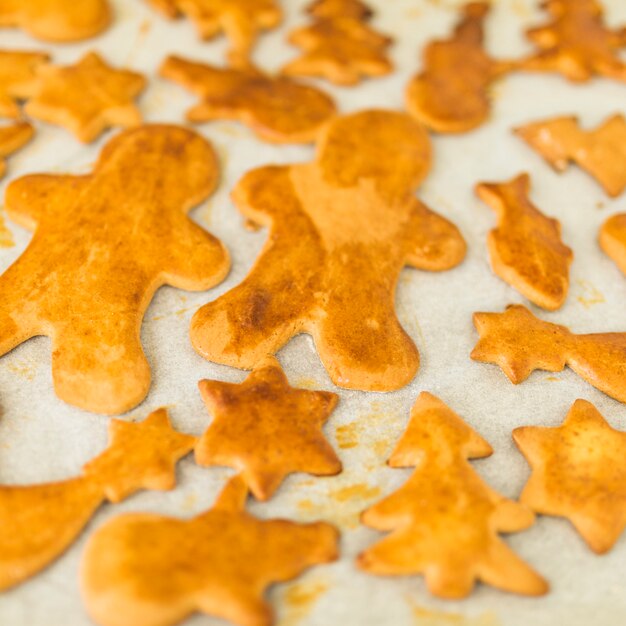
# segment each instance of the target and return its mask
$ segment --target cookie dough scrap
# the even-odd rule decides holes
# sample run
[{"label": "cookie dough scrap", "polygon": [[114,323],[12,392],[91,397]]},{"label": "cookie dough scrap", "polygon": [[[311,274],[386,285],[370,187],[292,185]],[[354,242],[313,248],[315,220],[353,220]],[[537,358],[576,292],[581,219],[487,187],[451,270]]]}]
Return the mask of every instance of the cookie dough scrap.
[{"label": "cookie dough scrap", "polygon": [[407,88],[406,101],[409,112],[431,129],[440,133],[460,133],[469,131],[483,124],[490,115],[489,89],[492,83],[512,69],[512,64],[504,61],[496,61],[487,54],[483,46],[483,24],[491,6],[488,2],[471,2],[461,7],[461,19],[450,39],[432,42],[427,45],[423,56],[424,69],[411,80]]},{"label": "cookie dough scrap", "polygon": [[606,220],[600,229],[599,238],[600,245],[604,252],[611,258],[621,271],[626,275],[626,214],[621,213],[613,216]]},{"label": "cookie dough scrap", "polygon": [[276,359],[270,356],[259,363],[243,384],[233,384],[203,379],[199,384],[201,394],[209,412],[214,418],[209,428],[200,439],[195,449],[196,461],[201,466],[225,465],[240,470],[242,478],[257,500],[267,500],[272,496],[288,474],[295,472],[305,472],[318,476],[336,475],[341,471],[342,465],[335,452],[324,436],[322,429],[336,405],[339,396],[331,392],[297,389],[290,386],[284,373]]},{"label": "cookie dough scrap", "polygon": [[566,365],[587,382],[618,401],[626,403],[626,333],[573,334],[565,327],[538,319],[527,309],[520,305],[512,305],[503,313],[474,313],[474,322],[480,338],[471,354],[471,358],[478,361],[497,364],[514,384],[522,383],[536,369],[554,372],[562,371]]},{"label": "cookie dough scrap", "polygon": [[0,50],[0,117],[6,117],[16,119],[21,117],[21,109],[18,103],[32,96],[36,89],[37,83],[36,78],[37,68],[49,62],[49,57],[46,53],[19,51]]},{"label": "cookie dough scrap", "polygon": [[274,622],[272,608],[263,597],[268,585],[293,579],[312,566],[335,561],[338,556],[338,533],[333,526],[322,522],[303,524],[278,519],[258,520],[245,510],[247,489],[240,477],[234,477],[227,485],[212,508],[188,521],[151,514],[125,514],[104,524],[89,540],[83,558],[81,570],[82,595],[91,618],[102,626],[121,626],[126,623],[135,626],[169,626],[180,622],[196,611],[244,626],[268,626]]},{"label": "cookie dough scrap", "polygon": [[621,49],[626,45],[626,29],[612,30],[605,25],[602,5],[595,0],[544,0],[542,6],[553,20],[540,27],[532,28],[527,31],[527,38],[539,49],[536,53],[518,63],[518,68],[531,71],[556,72],[574,82],[586,82],[594,76],[601,76],[626,82],[626,65],[620,58]]},{"label": "cookie dough scrap", "polygon": [[290,76],[316,77],[323,78],[338,85],[350,86],[359,83],[364,77],[379,77],[390,73],[394,68],[388,56],[387,51],[393,39],[374,30],[366,23],[373,14],[365,4],[360,12],[354,10],[353,2],[347,5],[353,8],[344,12],[341,7],[344,3],[333,0],[323,0],[312,5],[309,11],[314,17],[312,25],[292,31],[288,39],[289,43],[303,50],[303,54],[283,67],[282,72]]},{"label": "cookie dough scrap", "polygon": [[511,533],[526,529],[534,523],[534,514],[524,506],[505,498],[490,488],[471,467],[467,460],[491,456],[491,446],[470,428],[460,417],[438,398],[423,391],[413,407],[409,424],[387,463],[394,468],[416,467],[414,473],[400,489],[368,509],[362,514],[362,522],[371,528],[391,534],[363,552],[357,559],[358,566],[368,573],[386,576],[424,575],[428,590],[434,595],[448,599],[458,599],[469,596],[477,580],[507,591],[527,595],[540,595],[547,592],[548,586],[544,579],[510,549],[501,539],[498,533]]},{"label": "cookie dough scrap", "polygon": [[37,70],[38,82],[37,88],[25,107],[26,113],[36,119],[62,126],[74,134],[81,142],[88,143],[95,140],[107,129],[115,126],[128,127],[141,124],[141,115],[134,102],[146,85],[146,80],[139,74],[126,70],[112,69],[97,53],[89,52],[76,65],[68,66],[43,65]]},{"label": "cookie dough scrap", "polygon": [[141,321],[155,291],[164,284],[188,290],[204,290],[221,282],[229,270],[229,257],[221,242],[187,218],[186,213],[213,193],[218,177],[218,161],[209,143],[194,132],[177,126],[151,125],[122,132],[105,146],[91,175],[29,175],[13,181],[6,190],[5,207],[10,218],[36,232],[25,251],[0,277],[0,354],[5,354],[31,337],[44,334],[52,338],[52,372],[55,391],[62,400],[89,411],[112,414],[126,412],[146,397],[150,384],[150,369],[140,342]]},{"label": "cookie dough scrap", "polygon": [[252,222],[270,227],[268,241],[246,279],[231,291],[200,309],[192,320],[191,335],[194,348],[208,360],[250,370],[264,356],[275,353],[299,332],[312,335],[322,361],[334,383],[345,388],[385,391],[401,388],[413,378],[420,364],[417,348],[399,324],[394,307],[394,291],[401,269],[406,265],[429,271],[443,271],[459,265],[465,254],[465,242],[455,226],[417,200],[413,195],[430,167],[431,153],[430,140],[425,129],[406,114],[380,110],[368,110],[335,119],[320,134],[317,156],[313,162],[283,166],[267,166],[249,172],[237,185],[232,196],[241,213]]},{"label": "cookie dough scrap", "polygon": [[559,173],[567,169],[570,162],[574,162],[596,180],[610,197],[618,197],[626,187],[626,121],[622,115],[617,114],[610,117],[593,131],[585,131],[580,128],[578,119],[574,116],[565,116],[536,122],[517,128],[514,132],[539,154]]},{"label": "cookie dough scrap", "polygon": [[513,439],[531,467],[532,474],[521,495],[520,500],[537,513],[568,518],[592,550],[599,554],[608,552],[614,545],[626,527],[626,433],[613,429],[593,405],[585,400],[578,399],[572,406],[563,423],[557,428],[539,427],[523,427],[513,430]]},{"label": "cookie dough scrap", "polygon": [[34,130],[32,126],[25,122],[18,122],[7,126],[0,126],[0,179],[5,175],[7,167],[5,158],[9,156],[17,151],[32,139],[34,134]]},{"label": "cookie dough scrap", "polygon": [[176,432],[172,427],[166,409],[159,409],[140,422],[136,423],[113,419],[109,426],[110,445],[103,453],[85,465],[81,475],[58,482],[29,486],[0,485],[0,526],[3,531],[0,535],[0,590],[5,590],[21,583],[41,571],[62,554],[75,540],[99,507],[106,501],[117,504],[139,490],[169,490],[175,487],[175,468],[177,461],[194,448],[196,438]]},{"label": "cookie dough scrap", "polygon": [[59,43],[76,41],[91,38],[103,31],[108,27],[112,19],[112,12],[108,0],[0,0],[0,27],[16,27],[20,28],[33,37],[40,40]]},{"label": "cookie dough scrap", "polygon": [[217,120],[237,120],[250,127],[262,140],[279,143],[307,143],[315,141],[321,127],[337,114],[333,99],[320,90],[283,76],[271,76],[253,67],[241,69],[224,69],[174,56],[168,56],[159,70],[161,76],[180,84],[195,93],[201,98],[201,102],[188,111],[187,119],[192,122],[203,122]]},{"label": "cookie dough scrap", "polygon": [[479,183],[476,187],[476,194],[497,213],[498,226],[488,234],[487,243],[494,273],[521,293],[536,305],[548,310],[559,309],[566,299],[569,287],[569,268],[573,259],[573,252],[562,242],[560,223],[555,219],[547,217],[529,201],[530,179],[528,174],[521,174],[507,183]]},{"label": "cookie dough scrap", "polygon": [[229,48],[227,52],[227,60],[232,67],[245,67],[249,64],[254,45],[262,32],[276,28],[282,22],[282,11],[278,0],[148,0],[154,7],[171,19],[184,15],[194,21],[201,38],[210,40],[223,33],[229,40]]}]

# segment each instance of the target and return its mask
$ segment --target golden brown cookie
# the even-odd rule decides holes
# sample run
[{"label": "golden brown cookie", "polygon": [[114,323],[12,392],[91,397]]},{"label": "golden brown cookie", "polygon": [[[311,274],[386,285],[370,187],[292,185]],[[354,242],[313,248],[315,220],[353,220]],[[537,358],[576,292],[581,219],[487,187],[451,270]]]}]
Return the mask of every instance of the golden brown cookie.
[{"label": "golden brown cookie", "polygon": [[25,122],[19,122],[6,126],[0,126],[0,180],[4,175],[7,169],[5,158],[9,156],[18,150],[23,146],[30,141],[34,133],[34,130],[31,125]]},{"label": "golden brown cookie", "polygon": [[538,513],[568,518],[593,551],[599,554],[609,551],[618,539],[626,526],[626,433],[613,429],[591,403],[578,399],[573,405],[561,426],[555,428],[539,427],[528,427],[516,428],[513,432],[513,439],[531,466],[532,474],[521,495],[521,501]]},{"label": "golden brown cookie", "polygon": [[195,349],[208,360],[250,370],[263,356],[276,353],[291,337],[304,332],[313,336],[319,355],[334,383],[345,388],[386,391],[402,387],[412,379],[419,366],[418,350],[397,321],[393,297],[400,270],[406,265],[437,272],[457,266],[465,255],[465,242],[455,226],[417,200],[413,195],[430,167],[431,145],[425,129],[406,114],[380,110],[368,110],[333,120],[321,133],[315,161],[288,166],[267,166],[249,172],[236,187],[232,195],[241,213],[253,223],[271,227],[263,252],[245,280],[228,293],[201,308],[192,319],[191,337]]},{"label": "golden brown cookie", "polygon": [[279,143],[306,143],[314,141],[322,126],[336,114],[336,108],[332,99],[319,89],[299,83],[287,77],[268,75],[252,67],[241,69],[224,69],[170,55],[160,67],[160,75],[182,85],[201,97],[201,102],[187,112],[187,120],[194,122],[201,122],[223,119],[237,120],[249,126],[261,139]]},{"label": "golden brown cookie", "polygon": [[603,250],[615,263],[622,272],[626,275],[626,214],[621,213],[613,216],[606,220],[600,229],[599,240],[600,245]]},{"label": "golden brown cookie", "polygon": [[121,515],[105,524],[89,539],[80,569],[82,594],[91,618],[100,626],[119,626],[126,623],[135,626],[169,626],[181,622],[196,611],[244,626],[268,626],[273,623],[273,608],[264,598],[266,588],[271,584],[291,580],[313,565],[335,561],[338,555],[338,533],[334,527],[325,523],[299,524],[285,520],[259,520],[245,511],[247,488],[238,476],[228,483],[213,508],[189,520],[140,513]]},{"label": "golden brown cookie", "polygon": [[245,67],[249,64],[252,51],[256,41],[263,31],[276,28],[282,20],[282,12],[278,0],[147,0],[156,8],[170,18],[185,15],[195,22],[199,35],[204,39],[211,39],[223,33],[228,39],[230,46],[227,52],[227,60],[231,66]]},{"label": "golden brown cookie", "polygon": [[108,0],[0,0],[0,27],[19,27],[30,35],[40,40],[53,42],[68,42],[86,39],[93,37],[108,27],[112,18],[112,12]]},{"label": "golden brown cookie", "polygon": [[506,183],[479,183],[476,187],[476,194],[497,213],[498,227],[489,233],[487,243],[494,273],[516,289],[536,305],[548,310],[558,309],[566,299],[569,286],[569,268],[574,257],[571,249],[563,244],[561,237],[561,227],[558,220],[547,217],[529,201],[530,180],[528,174],[522,174]]},{"label": "golden brown cookie", "polygon": [[373,16],[373,11],[366,3],[359,0],[314,0],[306,9],[309,14],[318,18],[330,18],[349,17],[357,19],[368,19]]},{"label": "golden brown cookie", "polygon": [[113,69],[103,61],[98,54],[91,52],[82,58],[76,65],[70,66],[43,65],[38,68],[38,85],[32,97],[26,105],[25,110],[28,115],[41,120],[64,127],[77,136],[79,140],[88,143],[94,140],[108,128],[115,126],[128,127],[141,124],[141,114],[133,102],[145,87],[146,82],[142,75],[126,70]]},{"label": "golden brown cookie", "polygon": [[325,438],[322,429],[338,401],[338,396],[331,392],[296,389],[291,387],[277,360],[269,356],[259,363],[245,381],[239,385],[210,380],[200,380],[199,388],[208,410],[214,419],[197,444],[195,454],[197,463],[204,466],[223,465],[232,467],[241,472],[241,476],[257,500],[268,500],[289,473],[305,472],[319,476],[336,475],[342,470],[341,463],[333,449]]},{"label": "golden brown cookie", "polygon": [[113,414],[129,410],[144,398],[150,386],[150,370],[140,343],[141,320],[154,293],[163,283],[187,290],[204,290],[222,281],[229,269],[228,254],[220,242],[185,216],[188,211],[211,195],[218,179],[218,164],[210,144],[196,133],[177,126],[155,125],[124,131],[106,145],[91,175],[30,175],[13,181],[6,190],[5,209],[14,221],[36,232],[28,247],[0,278],[0,354],[4,354],[31,337],[44,334],[52,338],[52,371],[55,391],[64,401],[87,410]]},{"label": "golden brown cookie", "polygon": [[287,41],[303,51],[301,56],[290,62],[282,69],[282,73],[290,76],[319,77],[339,85],[355,85],[366,77],[376,77],[388,74],[394,69],[386,51],[392,43],[392,39],[373,30],[366,22],[372,14],[368,11],[357,13],[350,11],[334,13],[326,8],[329,4],[334,8],[337,0],[327,0],[313,4],[310,10],[315,19],[311,25],[293,31]]},{"label": "golden brown cookie", "polygon": [[513,67],[510,63],[493,60],[483,49],[483,23],[491,5],[486,2],[471,2],[461,7],[461,19],[450,39],[430,42],[423,53],[424,65],[423,70],[411,80],[407,88],[406,101],[409,112],[432,130],[442,133],[459,133],[469,131],[485,122],[489,116],[491,107],[489,96],[489,86]]},{"label": "golden brown cookie", "polygon": [[546,322],[537,318],[527,309],[519,304],[507,308],[504,313],[474,313],[474,322],[480,338],[471,354],[473,360],[497,364],[514,384],[522,383],[536,369],[557,372],[563,370],[566,365],[590,384],[619,401],[626,402],[626,333],[573,334],[566,327]]},{"label": "golden brown cookie", "polygon": [[544,0],[541,5],[553,20],[543,26],[532,28],[527,31],[528,39],[538,48],[537,52],[519,63],[518,67],[525,70],[560,73],[568,79],[575,82],[584,82],[596,75],[626,81],[626,64],[620,60],[620,51],[626,43],[624,30],[612,30],[605,25],[602,6],[597,0]]},{"label": "golden brown cookie", "polygon": [[592,176],[604,189],[609,196],[615,197],[621,194],[626,187],[626,121],[622,115],[616,114],[608,119],[596,129],[592,131],[581,130],[578,120],[575,116],[565,116],[532,123],[515,129],[515,133],[525,141],[549,163],[557,172],[566,171],[570,161],[574,162]]},{"label": "golden brown cookie", "polygon": [[456,599],[468,596],[477,580],[507,591],[528,595],[546,594],[548,587],[544,579],[510,549],[497,534],[517,532],[532,526],[535,517],[529,509],[500,495],[485,484],[467,461],[492,455],[491,446],[463,422],[461,418],[438,398],[423,391],[413,407],[409,424],[387,463],[394,468],[416,467],[415,471],[403,487],[365,511],[362,516],[363,523],[377,530],[392,533],[359,555],[357,565],[368,573],[387,576],[423,574],[430,593],[443,598]]},{"label": "golden brown cookie", "polygon": [[166,409],[158,409],[140,423],[112,420],[109,427],[110,443],[108,448],[85,466],[81,475],[59,482],[28,486],[0,485],[0,591],[14,586],[35,575],[57,558],[72,544],[101,504],[106,500],[112,503],[120,502],[140,489],[169,490],[175,486],[175,464],[193,448],[196,441],[194,437],[181,434],[172,429]]},{"label": "golden brown cookie", "polygon": [[48,62],[49,57],[46,53],[0,50],[0,117],[7,117],[16,119],[21,116],[21,110],[18,101],[25,100],[33,95],[37,85],[36,76],[37,68]]}]

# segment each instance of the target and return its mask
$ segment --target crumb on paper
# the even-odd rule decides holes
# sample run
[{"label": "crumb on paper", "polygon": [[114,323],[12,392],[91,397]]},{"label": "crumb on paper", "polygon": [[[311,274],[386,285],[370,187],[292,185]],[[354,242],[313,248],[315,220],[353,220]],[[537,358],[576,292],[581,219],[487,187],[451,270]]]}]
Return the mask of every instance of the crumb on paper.
[{"label": "crumb on paper", "polygon": [[307,580],[293,583],[286,587],[281,596],[281,614],[276,626],[297,626],[307,617],[314,607],[319,598],[329,589],[329,583],[321,579],[315,580]]},{"label": "crumb on paper", "polygon": [[605,303],[606,301],[604,296],[590,281],[579,279],[576,282],[579,288],[582,293],[577,296],[577,301],[588,309],[597,304]]},{"label": "crumb on paper", "polygon": [[337,427],[336,432],[336,436],[337,444],[340,449],[350,449],[358,446],[359,442],[359,435],[361,428],[359,422],[351,422],[351,423],[343,425]]}]

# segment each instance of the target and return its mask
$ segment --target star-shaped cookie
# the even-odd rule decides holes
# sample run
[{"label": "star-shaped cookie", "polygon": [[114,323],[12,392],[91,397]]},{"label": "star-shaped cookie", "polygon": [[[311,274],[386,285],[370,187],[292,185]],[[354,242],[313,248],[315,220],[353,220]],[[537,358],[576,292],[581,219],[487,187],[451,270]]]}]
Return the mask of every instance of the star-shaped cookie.
[{"label": "star-shaped cookie", "polygon": [[611,549],[626,526],[626,433],[613,429],[593,405],[585,400],[578,399],[573,405],[561,426],[555,428],[537,427],[524,427],[513,430],[514,441],[531,466],[533,472],[521,495],[521,501],[538,513],[568,518],[593,551],[600,554]]},{"label": "star-shaped cookie", "polygon": [[37,68],[49,61],[49,56],[44,53],[35,52],[0,50],[0,117],[19,118],[22,113],[17,101],[24,100],[33,95],[37,83],[36,78]]},{"label": "star-shaped cookie", "polygon": [[88,143],[94,140],[110,126],[130,127],[141,123],[141,114],[133,101],[139,95],[146,85],[144,77],[134,72],[111,68],[98,54],[91,52],[84,56],[77,64],[70,66],[45,65],[38,68],[38,85],[36,91],[25,107],[26,113],[34,118],[65,127],[83,142]]},{"label": "star-shaped cookie", "polygon": [[320,476],[338,474],[343,467],[333,449],[325,438],[322,429],[337,403],[338,396],[330,392],[292,388],[275,358],[269,357],[257,365],[243,383],[238,385],[216,381],[204,380],[198,384],[208,410],[214,417],[212,424],[200,439],[195,451],[197,461],[201,466],[226,465],[241,471],[243,478],[256,498],[263,501],[269,499],[289,473],[304,472]]}]

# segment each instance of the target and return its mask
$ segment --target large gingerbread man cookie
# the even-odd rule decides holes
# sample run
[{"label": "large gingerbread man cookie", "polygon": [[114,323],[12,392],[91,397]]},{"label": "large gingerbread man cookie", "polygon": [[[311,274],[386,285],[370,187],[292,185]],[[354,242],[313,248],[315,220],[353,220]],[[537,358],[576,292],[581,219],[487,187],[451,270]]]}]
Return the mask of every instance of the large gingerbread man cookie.
[{"label": "large gingerbread man cookie", "polygon": [[7,188],[5,206],[8,213],[16,222],[36,231],[27,249],[0,278],[0,354],[4,354],[33,336],[46,335],[52,339],[52,371],[55,391],[62,400],[89,411],[112,414],[128,411],[146,396],[150,383],[150,370],[140,343],[140,330],[143,314],[157,288],[164,284],[191,290],[204,290],[222,281],[229,268],[228,254],[220,242],[187,218],[185,213],[209,196],[218,181],[218,166],[212,147],[196,133],[176,126],[154,125],[125,131],[112,140],[104,149],[91,175],[30,175],[16,180]]},{"label": "large gingerbread man cookie", "polygon": [[294,336],[302,332],[312,334],[321,359],[334,383],[345,388],[386,391],[399,388],[411,381],[419,366],[419,352],[399,323],[394,308],[394,291],[401,269],[406,265],[425,270],[444,270],[456,266],[465,256],[465,242],[455,226],[417,200],[413,194],[429,169],[431,154],[429,137],[423,127],[406,114],[380,110],[368,110],[333,120],[320,135],[317,158],[313,162],[288,166],[268,166],[251,171],[240,181],[233,194],[238,208],[250,221],[271,227],[268,240],[249,276],[230,292],[201,308],[192,320],[191,338],[197,351],[211,361],[249,369],[265,355],[276,352]]}]

